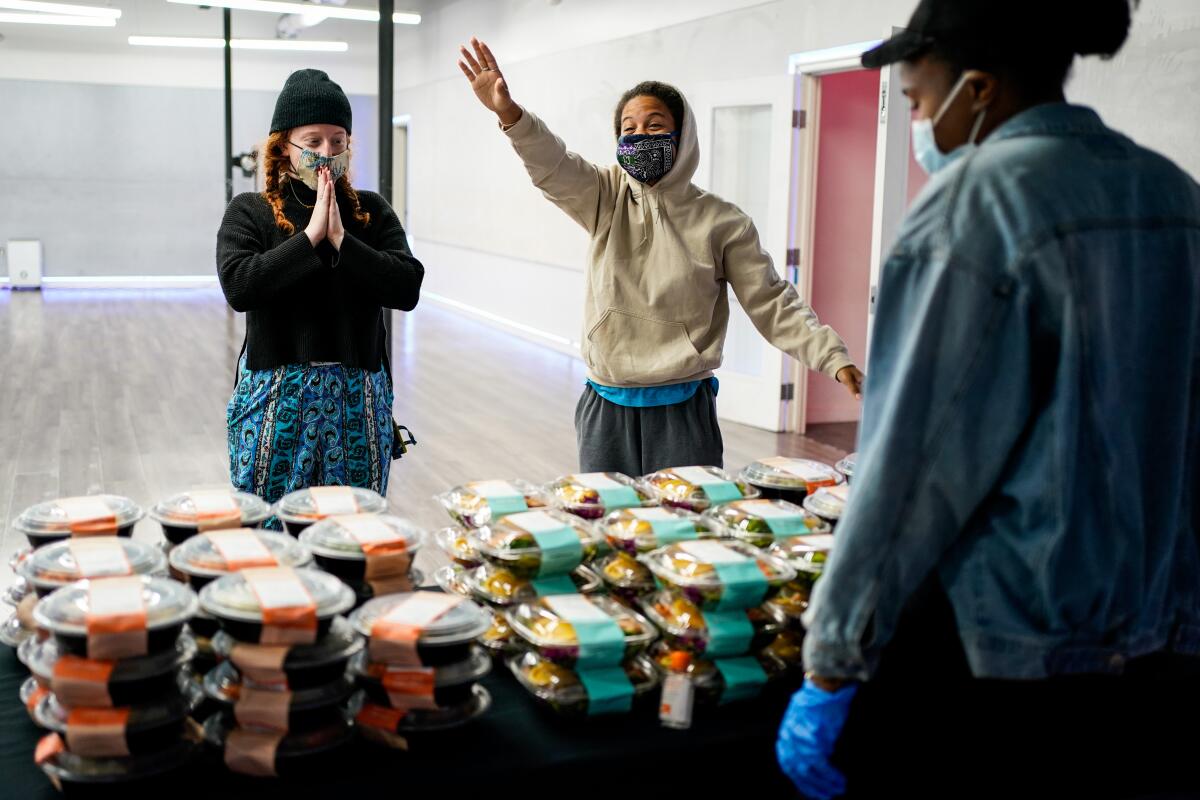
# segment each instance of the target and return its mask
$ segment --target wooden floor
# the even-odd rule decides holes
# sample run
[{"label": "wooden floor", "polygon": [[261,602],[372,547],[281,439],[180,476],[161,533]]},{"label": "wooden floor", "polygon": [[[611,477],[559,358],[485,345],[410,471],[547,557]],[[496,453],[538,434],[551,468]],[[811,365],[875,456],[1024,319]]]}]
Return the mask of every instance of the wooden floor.
[{"label": "wooden floor", "polygon": [[[217,290],[142,291],[59,290],[0,293],[0,479],[0,519],[5,521],[0,547],[0,590],[13,581],[4,561],[26,541],[7,524],[27,506],[44,499],[103,491],[128,495],[146,506],[177,491],[228,486],[224,415],[243,332],[240,315],[231,315]],[[410,315],[398,314],[394,343],[397,420],[411,427],[421,444],[393,466],[388,495],[392,510],[432,528],[447,522],[431,495],[469,479],[521,477],[539,483],[576,468],[573,410],[585,378],[581,362],[429,304]],[[800,455],[833,463],[853,445],[853,426],[822,429],[820,439],[775,434],[727,422],[723,425],[727,466],[735,470],[756,458],[773,454]],[[145,519],[134,532],[136,537],[159,541],[158,524]]]}]

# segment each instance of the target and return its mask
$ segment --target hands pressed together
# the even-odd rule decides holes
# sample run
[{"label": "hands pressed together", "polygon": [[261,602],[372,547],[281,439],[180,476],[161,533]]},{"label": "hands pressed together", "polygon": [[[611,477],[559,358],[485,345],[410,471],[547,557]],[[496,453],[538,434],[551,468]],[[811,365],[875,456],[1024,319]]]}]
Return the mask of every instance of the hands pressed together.
[{"label": "hands pressed together", "polygon": [[335,187],[328,168],[324,167],[318,170],[319,177],[316,203],[313,209],[311,218],[304,232],[314,247],[323,240],[328,239],[335,249],[340,250],[345,234],[339,208],[336,200]]}]

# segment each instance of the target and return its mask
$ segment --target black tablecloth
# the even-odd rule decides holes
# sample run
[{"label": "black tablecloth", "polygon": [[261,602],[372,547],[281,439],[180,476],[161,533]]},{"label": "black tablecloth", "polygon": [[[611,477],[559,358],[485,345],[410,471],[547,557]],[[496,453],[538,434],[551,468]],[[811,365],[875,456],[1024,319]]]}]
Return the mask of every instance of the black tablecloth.
[{"label": "black tablecloth", "polygon": [[[773,742],[789,695],[778,689],[763,697],[718,708],[697,708],[692,728],[681,731],[662,728],[652,709],[629,715],[565,721],[535,703],[497,661],[496,670],[483,682],[495,701],[487,714],[464,728],[410,739],[409,752],[394,751],[358,740],[328,768],[302,781],[248,779],[228,773],[212,754],[173,781],[168,800],[193,796],[226,800],[234,798],[293,798],[408,797],[437,791],[448,798],[559,797],[645,797],[648,790],[661,790],[688,797],[717,796],[739,786],[759,797],[790,797],[795,795],[775,764]],[[42,732],[33,725],[17,694],[27,674],[11,649],[0,646],[0,797],[27,800],[59,797],[44,774],[33,763],[33,749]],[[111,795],[140,799],[141,793],[115,793]]]}]

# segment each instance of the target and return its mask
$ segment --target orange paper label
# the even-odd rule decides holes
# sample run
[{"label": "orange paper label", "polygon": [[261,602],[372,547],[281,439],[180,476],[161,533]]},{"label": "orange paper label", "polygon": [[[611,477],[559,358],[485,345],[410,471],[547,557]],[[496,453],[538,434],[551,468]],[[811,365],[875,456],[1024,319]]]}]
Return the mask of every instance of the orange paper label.
[{"label": "orange paper label", "polygon": [[315,642],[317,629],[316,606],[309,593],[295,572],[289,568],[251,568],[241,572],[258,598],[262,609],[263,629],[260,639],[261,644],[307,644]]},{"label": "orange paper label", "polygon": [[197,526],[200,531],[240,527],[242,519],[241,511],[232,495],[227,491],[221,490],[189,492],[188,496],[194,507]]},{"label": "orange paper label", "polygon": [[374,728],[392,732],[396,730],[399,724],[407,715],[407,710],[388,708],[369,703],[364,705],[356,717],[356,722],[365,727]]},{"label": "orange paper label", "polygon": [[92,660],[70,655],[62,655],[55,664],[51,680],[51,688],[61,703],[68,707],[82,706],[107,708],[113,705],[108,689],[108,684],[115,665],[113,661]]},{"label": "orange paper label", "polygon": [[87,757],[120,757],[129,755],[125,732],[130,712],[128,708],[107,709],[85,708],[75,708],[68,713],[66,739],[68,748],[72,754]]},{"label": "orange paper label", "polygon": [[76,565],[77,573],[80,578],[90,578],[131,575],[133,571],[120,540],[114,537],[89,538],[73,539],[68,542],[68,547]]},{"label": "orange paper label", "polygon": [[263,731],[244,728],[237,728],[230,732],[226,740],[224,752],[224,762],[231,771],[241,774],[264,777],[272,777],[276,775],[275,766],[275,758],[278,746],[285,734],[278,731]]},{"label": "orange paper label", "polygon": [[51,760],[59,754],[65,752],[66,747],[61,737],[58,733],[51,733],[41,738],[36,745],[34,761],[38,766]]},{"label": "orange paper label", "polygon": [[376,620],[372,626],[369,651],[371,660],[411,667],[422,667],[417,651],[417,643],[424,629],[462,602],[463,598],[453,595],[430,592],[417,592],[406,598]]},{"label": "orange paper label", "polygon": [[341,486],[310,487],[310,496],[312,497],[316,513],[320,518],[338,515],[355,515],[360,511],[356,498],[351,487]]},{"label": "orange paper label", "polygon": [[94,659],[118,659],[145,655],[147,651],[147,619],[141,577],[123,577],[93,580],[88,583],[89,601],[89,610],[87,614],[88,656]]},{"label": "orange paper label", "polygon": [[287,688],[287,681],[283,666],[290,649],[287,645],[268,646],[243,644],[238,643],[232,649],[229,658],[242,675],[244,680],[262,686]]},{"label": "orange paper label", "polygon": [[76,535],[113,535],[118,531],[116,515],[100,497],[89,496],[62,498],[55,501],[55,505],[65,513],[67,530]]},{"label": "orange paper label", "polygon": [[278,690],[254,688],[243,684],[240,689],[238,699],[234,708],[235,716],[239,725],[247,727],[263,728],[278,731],[287,731],[292,693],[286,690]]},{"label": "orange paper label", "polygon": [[256,567],[278,567],[278,561],[258,536],[252,529],[243,528],[235,530],[225,530],[204,534],[223,559],[226,569],[231,572]]},{"label": "orange paper label", "polygon": [[26,702],[26,709],[32,714],[41,701],[50,694],[49,690],[43,686],[39,685]]},{"label": "orange paper label", "polygon": [[435,680],[433,668],[403,669],[388,668],[382,676],[382,684],[387,692],[392,708],[405,710],[418,709],[434,710],[439,708],[434,700]]}]

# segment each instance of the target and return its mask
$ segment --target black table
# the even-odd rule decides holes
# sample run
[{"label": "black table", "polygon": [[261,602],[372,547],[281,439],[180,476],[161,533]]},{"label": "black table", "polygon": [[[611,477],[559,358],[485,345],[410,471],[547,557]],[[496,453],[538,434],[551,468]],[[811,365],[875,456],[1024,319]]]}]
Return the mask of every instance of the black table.
[{"label": "black table", "polygon": [[[630,715],[567,721],[538,706],[497,661],[495,671],[483,682],[494,698],[487,715],[461,729],[411,739],[408,753],[358,741],[337,759],[336,766],[303,781],[250,779],[228,773],[214,754],[174,780],[167,800],[196,796],[219,800],[285,798],[415,797],[436,792],[450,800],[462,798],[547,797],[646,797],[648,791],[672,792],[671,796],[704,797],[730,793],[733,785],[762,798],[797,796],[774,762],[774,740],[789,694],[779,688],[760,698],[717,708],[698,708],[692,728],[683,731],[661,728],[653,709]],[[0,645],[0,797],[16,800],[48,800],[60,797],[33,761],[34,746],[43,733],[33,725],[18,697],[19,684],[28,676],[12,650]],[[119,796],[140,800],[140,794],[130,792]]]}]

